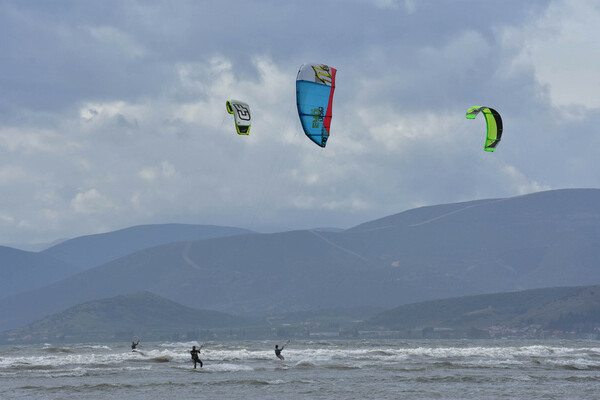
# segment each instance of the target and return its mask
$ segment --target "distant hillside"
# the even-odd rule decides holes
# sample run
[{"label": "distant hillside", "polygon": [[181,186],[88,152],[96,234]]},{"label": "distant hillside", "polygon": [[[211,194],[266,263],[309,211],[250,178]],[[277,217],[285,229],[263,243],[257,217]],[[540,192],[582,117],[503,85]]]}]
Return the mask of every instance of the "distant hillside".
[{"label": "distant hillside", "polygon": [[83,302],[139,291],[149,291],[191,307],[251,316],[347,307],[389,307],[436,299],[548,287],[600,284],[600,189],[578,189],[550,191],[515,197],[418,208],[374,221],[340,232],[327,232],[310,230],[265,234],[255,234],[173,243],[145,249],[83,272],[46,287],[0,300],[0,329],[11,329]]},{"label": "distant hillside", "polygon": [[6,332],[0,336],[0,340],[6,342],[59,340],[76,341],[115,340],[130,340],[134,335],[149,340],[157,339],[183,333],[189,336],[199,335],[199,332],[217,328],[236,328],[253,324],[250,320],[218,312],[192,309],[147,292],[140,292],[135,294],[119,296],[107,299],[90,302],[73,307],[28,325],[22,329]]},{"label": "distant hillside", "polygon": [[17,293],[42,287],[68,277],[78,271],[76,267],[65,262],[54,258],[12,248],[0,246],[0,299]]},{"label": "distant hillside", "polygon": [[347,230],[347,232],[357,233],[383,229],[409,227],[417,226],[431,222],[475,207],[484,206],[504,199],[486,199],[484,200],[477,200],[464,202],[454,203],[420,207],[389,216],[360,224]]},{"label": "distant hillside", "polygon": [[252,316],[291,311],[303,311],[318,308],[352,307],[363,301],[356,293],[347,291],[343,277],[348,271],[367,273],[368,267],[363,259],[336,247],[323,240],[318,234],[307,231],[296,231],[279,234],[257,234],[181,243],[173,243],[144,250],[78,274],[37,291],[19,294],[0,302],[0,330],[11,329],[83,302],[139,291],[149,291],[194,308],[209,309],[243,315]]},{"label": "distant hillside", "polygon": [[9,247],[21,250],[32,252],[40,252],[49,248],[57,245],[67,240],[67,237],[62,239],[58,239],[53,241],[49,243],[39,243],[29,244],[11,243],[7,243],[3,245]]},{"label": "distant hillside", "polygon": [[[393,275],[400,290],[406,291],[414,301],[463,295],[568,285],[586,285],[600,283],[600,269],[597,261],[600,257],[600,189],[571,189],[541,192],[512,198],[485,200],[420,208],[366,223],[350,229],[335,237],[326,235],[339,246],[348,248],[382,266],[395,267],[398,271]],[[420,298],[415,292],[426,295]]]},{"label": "distant hillside", "polygon": [[378,329],[387,329],[408,332],[416,330],[418,336],[425,330],[440,330],[445,333],[449,329],[459,332],[458,337],[472,329],[493,331],[501,327],[508,328],[533,329],[548,332],[554,331],[600,333],[595,329],[600,327],[600,286],[589,286],[585,287],[564,287],[528,290],[524,291],[463,297],[423,302],[401,306],[375,315],[366,321],[363,328]]},{"label": "distant hillside", "polygon": [[312,231],[323,232],[333,232],[335,233],[344,231],[345,230],[341,228],[331,227],[318,227],[320,228],[315,228],[311,229]]},{"label": "distant hillside", "polygon": [[174,242],[191,241],[253,233],[248,230],[239,228],[205,225],[165,224],[136,226],[107,233],[83,236],[68,240],[44,250],[41,254],[48,255],[76,266],[83,270],[108,262],[143,249]]}]

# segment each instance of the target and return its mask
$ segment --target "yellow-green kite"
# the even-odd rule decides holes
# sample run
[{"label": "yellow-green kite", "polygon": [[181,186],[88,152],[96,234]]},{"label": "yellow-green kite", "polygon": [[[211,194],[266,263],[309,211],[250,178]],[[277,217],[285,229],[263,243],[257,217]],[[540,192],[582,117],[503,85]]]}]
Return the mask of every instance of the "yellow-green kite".
[{"label": "yellow-green kite", "polygon": [[492,152],[500,142],[503,130],[502,120],[498,112],[490,107],[482,106],[474,106],[469,108],[466,114],[466,119],[475,119],[478,113],[482,112],[486,119],[487,131],[486,142],[485,140],[484,150]]}]

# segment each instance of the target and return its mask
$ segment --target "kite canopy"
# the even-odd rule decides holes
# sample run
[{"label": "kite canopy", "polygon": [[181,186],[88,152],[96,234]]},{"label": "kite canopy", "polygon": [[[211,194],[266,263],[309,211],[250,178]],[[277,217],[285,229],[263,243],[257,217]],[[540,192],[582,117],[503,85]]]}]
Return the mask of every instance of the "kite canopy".
[{"label": "kite canopy", "polygon": [[234,114],[234,120],[237,132],[240,135],[248,135],[250,130],[251,122],[250,109],[247,103],[235,100],[228,100],[226,103],[226,107],[229,114]]},{"label": "kite canopy", "polygon": [[308,138],[321,147],[325,147],[330,133],[330,127],[332,115],[332,103],[335,86],[336,69],[323,64],[303,64],[298,73],[296,83],[298,112],[304,132]]},{"label": "kite canopy", "polygon": [[469,108],[466,114],[466,119],[475,119],[478,113],[482,112],[485,116],[487,128],[487,133],[484,150],[492,152],[500,142],[503,130],[502,120],[499,113],[495,110],[489,107],[481,106],[474,106]]}]

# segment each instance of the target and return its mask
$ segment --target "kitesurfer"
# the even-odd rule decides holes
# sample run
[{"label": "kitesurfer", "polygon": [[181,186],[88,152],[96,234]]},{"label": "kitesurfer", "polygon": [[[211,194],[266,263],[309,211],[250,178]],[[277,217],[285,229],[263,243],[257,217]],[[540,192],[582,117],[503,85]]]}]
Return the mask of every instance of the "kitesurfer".
[{"label": "kitesurfer", "polygon": [[201,368],[203,367],[203,363],[202,362],[199,358],[200,349],[203,347],[201,345],[199,349],[196,349],[196,346],[193,346],[191,352],[190,350],[191,357],[194,363],[194,369],[196,369],[196,364],[199,363]]},{"label": "kitesurfer", "polygon": [[275,344],[275,352],[276,356],[281,360],[284,360],[284,356],[282,355],[281,354],[282,349],[283,350],[285,346],[283,345],[280,349],[277,344],[276,346]]},{"label": "kitesurfer", "polygon": [[131,347],[132,351],[136,350],[137,345],[138,345],[140,341],[139,338],[137,342],[132,341]]}]

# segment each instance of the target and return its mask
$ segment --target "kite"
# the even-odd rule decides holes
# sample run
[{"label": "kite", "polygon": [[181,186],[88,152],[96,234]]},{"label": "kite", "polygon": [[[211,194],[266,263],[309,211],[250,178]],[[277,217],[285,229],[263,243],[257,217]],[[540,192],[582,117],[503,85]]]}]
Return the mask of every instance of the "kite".
[{"label": "kite", "polygon": [[336,69],[323,64],[303,64],[298,72],[296,82],[298,112],[303,129],[307,137],[319,146],[324,148],[329,137],[332,114],[332,104],[335,85]]},{"label": "kite", "polygon": [[226,107],[229,114],[234,114],[234,120],[237,132],[240,135],[248,135],[250,130],[251,122],[250,109],[248,104],[240,101],[234,100],[228,100],[226,103]]},{"label": "kite", "polygon": [[501,139],[503,128],[502,120],[499,113],[495,110],[489,107],[479,106],[474,106],[469,108],[466,114],[466,119],[475,119],[478,113],[482,112],[486,119],[487,131],[486,141],[483,150],[493,152]]}]

